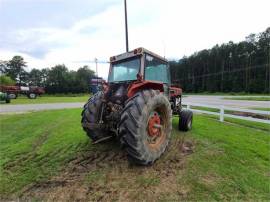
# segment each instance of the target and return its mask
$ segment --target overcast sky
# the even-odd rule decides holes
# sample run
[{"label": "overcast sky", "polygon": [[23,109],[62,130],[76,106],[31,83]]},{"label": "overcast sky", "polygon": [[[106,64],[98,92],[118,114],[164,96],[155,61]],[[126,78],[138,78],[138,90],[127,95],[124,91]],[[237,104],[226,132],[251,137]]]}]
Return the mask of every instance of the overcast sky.
[{"label": "overcast sky", "polygon": [[[66,64],[69,69],[76,69],[84,65],[89,65],[94,70],[95,64],[87,62],[97,57],[100,61],[108,61],[109,57],[125,51],[124,19],[123,0],[5,0],[0,0],[0,60],[9,60],[15,55],[22,55],[28,64],[28,69],[50,67],[57,64]],[[185,55],[189,55],[196,51],[209,48],[215,45],[230,41],[238,42],[245,39],[247,35],[264,31],[270,24],[270,0],[127,0],[128,8],[129,32],[129,39],[130,49],[144,47],[170,59],[178,59]],[[106,79],[108,70],[108,64],[99,64],[98,74]]]}]

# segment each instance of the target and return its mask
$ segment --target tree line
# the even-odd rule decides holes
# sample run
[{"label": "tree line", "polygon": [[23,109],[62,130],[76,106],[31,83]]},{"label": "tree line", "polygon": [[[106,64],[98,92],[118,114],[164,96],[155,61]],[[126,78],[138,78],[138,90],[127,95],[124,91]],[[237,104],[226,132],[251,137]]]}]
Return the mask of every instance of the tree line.
[{"label": "tree line", "polygon": [[51,68],[45,68],[40,70],[35,68],[28,72],[24,69],[27,67],[25,60],[20,56],[15,56],[9,61],[0,61],[0,68],[1,74],[0,81],[2,85],[14,85],[37,86],[44,87],[46,92],[50,94],[61,93],[85,93],[89,92],[90,85],[90,79],[96,74],[87,66],[80,67],[77,71],[69,70],[64,64],[55,66]]},{"label": "tree line", "polygon": [[[182,87],[185,92],[192,92],[196,93],[203,92],[236,92],[259,93],[269,93],[270,45],[270,26],[264,32],[247,36],[245,40],[238,43],[229,42],[221,45],[217,45],[210,49],[206,49],[195,53],[188,57],[184,57],[177,61],[170,61],[170,67],[172,82]],[[21,56],[15,56],[9,61],[0,61],[0,80],[1,84],[11,84],[37,86],[44,87],[47,93],[82,93],[89,92],[90,79],[94,76],[95,72],[91,70],[88,66],[81,67],[76,71],[69,70],[64,64],[55,66],[51,68],[38,69],[34,68],[30,72],[26,71],[27,64]]]},{"label": "tree line", "polygon": [[264,32],[247,36],[245,40],[238,43],[229,42],[221,45],[216,45],[212,48],[199,51],[188,57],[184,57],[178,61],[170,61],[171,73],[173,83],[180,85],[185,92],[192,92],[196,93],[201,92],[235,92],[258,93],[269,93],[269,89],[270,49],[270,26]]}]

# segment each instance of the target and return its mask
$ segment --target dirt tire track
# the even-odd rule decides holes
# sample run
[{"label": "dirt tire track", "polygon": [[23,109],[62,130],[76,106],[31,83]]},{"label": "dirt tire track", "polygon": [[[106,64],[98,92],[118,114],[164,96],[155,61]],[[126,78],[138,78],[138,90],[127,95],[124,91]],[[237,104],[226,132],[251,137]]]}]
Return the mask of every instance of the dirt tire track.
[{"label": "dirt tire track", "polygon": [[[165,179],[164,183],[173,183],[175,174],[178,169],[183,169],[183,165],[185,164],[185,156],[189,154],[184,150],[188,148],[190,150],[194,149],[193,145],[182,140],[174,140],[171,144],[167,151],[160,160],[150,167],[142,167],[128,164],[126,155],[123,151],[114,149],[101,151],[98,149],[89,150],[84,153],[79,153],[77,157],[70,160],[60,175],[51,178],[51,179],[31,185],[22,192],[20,199],[25,200],[30,200],[35,199],[49,201],[111,201],[113,198],[117,200],[123,198],[122,194],[128,195],[128,192],[119,191],[113,183],[122,178],[128,181],[133,177],[147,173],[155,173],[155,176],[159,176],[161,179]],[[94,172],[100,172],[104,175],[90,183],[85,183],[86,176]],[[144,189],[141,191],[146,192],[143,187],[137,187],[137,189]],[[99,183],[100,178],[105,182]]]},{"label": "dirt tire track", "polygon": [[[38,156],[37,152],[38,150],[48,138],[51,132],[52,131],[64,122],[65,121],[59,121],[48,129],[39,137],[32,143],[32,152],[25,153],[25,154],[20,155],[19,154],[17,159],[13,161],[9,161],[4,164],[3,167],[4,172],[8,172],[16,170],[17,167],[23,167],[22,165],[27,163],[27,162],[31,161],[37,157]],[[57,150],[53,153],[60,153],[58,152],[62,150]],[[51,155],[53,155],[52,153]]]},{"label": "dirt tire track", "polygon": [[37,195],[39,196],[37,198],[44,198],[49,193],[54,192],[54,189],[58,189],[67,188],[73,190],[78,188],[75,187],[83,187],[83,180],[86,174],[97,169],[105,168],[109,165],[116,164],[120,161],[127,161],[122,159],[125,154],[121,150],[116,151],[110,150],[101,151],[97,150],[91,150],[84,153],[80,153],[77,157],[72,159],[68,162],[66,167],[59,176],[53,177],[49,180],[38,183],[31,185],[23,191],[21,197],[23,200],[26,199],[36,198]]}]

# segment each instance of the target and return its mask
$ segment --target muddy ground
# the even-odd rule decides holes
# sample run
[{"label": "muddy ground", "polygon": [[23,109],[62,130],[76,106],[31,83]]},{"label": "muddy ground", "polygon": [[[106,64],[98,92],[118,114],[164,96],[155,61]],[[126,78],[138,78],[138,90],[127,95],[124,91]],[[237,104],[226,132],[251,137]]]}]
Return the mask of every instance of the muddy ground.
[{"label": "muddy ground", "polygon": [[[172,200],[177,199],[185,199],[188,193],[188,188],[182,185],[176,177],[176,173],[181,173],[185,169],[188,156],[194,149],[194,144],[190,141],[179,139],[172,142],[164,155],[154,165],[145,167],[141,166],[131,165],[127,160],[125,152],[116,145],[114,149],[106,149],[106,145],[100,144],[100,147],[104,147],[103,151],[96,151],[92,150],[81,153],[75,158],[70,161],[58,176],[55,176],[48,180],[32,184],[24,189],[19,198],[21,200],[68,201],[140,201],[147,200],[154,201],[161,200],[170,196]],[[110,141],[102,144],[112,144]]]}]

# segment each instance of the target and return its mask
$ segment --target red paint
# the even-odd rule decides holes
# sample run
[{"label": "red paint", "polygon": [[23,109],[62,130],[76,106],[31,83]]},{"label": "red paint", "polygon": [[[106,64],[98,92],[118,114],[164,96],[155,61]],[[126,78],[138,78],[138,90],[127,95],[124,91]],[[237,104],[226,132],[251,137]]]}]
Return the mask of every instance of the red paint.
[{"label": "red paint", "polygon": [[181,95],[182,93],[182,89],[177,87],[170,87],[170,97],[176,97]]},{"label": "red paint", "polygon": [[155,124],[160,125],[161,122],[160,119],[159,115],[155,112],[150,118],[148,122],[148,132],[149,136],[158,136],[160,132],[160,128],[157,128],[155,125]]},{"label": "red paint", "polygon": [[20,93],[25,94],[30,93],[34,93],[38,95],[44,94],[45,92],[44,88],[40,87],[34,87],[30,86],[29,89],[29,91],[22,90],[20,86],[8,86],[0,85],[0,90],[1,92],[5,92],[9,94],[10,93],[18,94]]},{"label": "red paint", "polygon": [[133,83],[129,86],[127,95],[129,98],[133,96],[133,95],[139,91],[144,89],[148,89],[159,90],[160,92],[164,92],[163,85],[162,83],[150,81],[137,81]]}]

